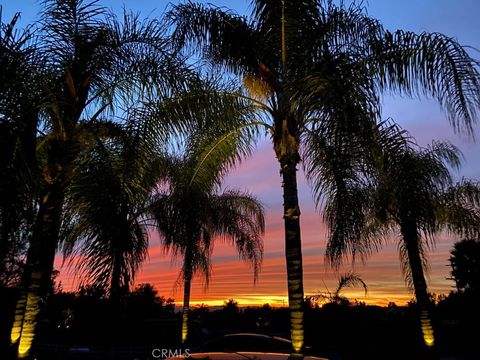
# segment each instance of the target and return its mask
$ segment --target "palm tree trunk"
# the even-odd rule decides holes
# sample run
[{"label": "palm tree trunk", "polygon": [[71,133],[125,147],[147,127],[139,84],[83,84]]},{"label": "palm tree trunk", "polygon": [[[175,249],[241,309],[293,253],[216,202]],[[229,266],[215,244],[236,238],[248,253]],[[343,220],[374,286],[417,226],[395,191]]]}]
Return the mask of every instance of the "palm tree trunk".
[{"label": "palm tree trunk", "polygon": [[292,357],[303,358],[304,336],[304,302],[303,279],[302,253],[301,242],[300,219],[300,211],[298,199],[297,174],[297,165],[300,159],[298,151],[298,140],[289,132],[286,121],[283,121],[283,125],[281,134],[276,134],[281,136],[280,140],[275,143],[275,151],[281,167],[284,207],[285,249],[288,284],[288,294],[290,313],[290,325],[292,346],[294,351]]},{"label": "palm tree trunk", "polygon": [[416,299],[419,312],[420,324],[424,342],[428,349],[434,345],[434,333],[429,312],[429,297],[419,247],[419,237],[416,228],[410,229],[402,229],[402,233],[407,251],[409,265],[411,272],[412,280]]},{"label": "palm tree trunk", "polygon": [[17,300],[12,328],[10,335],[10,341],[13,346],[17,345],[20,338],[24,317],[25,310],[27,299],[27,291],[23,287],[20,291],[19,299]]},{"label": "palm tree trunk", "polygon": [[[7,135],[4,140],[0,133],[0,141],[7,143],[5,148],[0,147],[0,161],[3,160],[9,164],[11,158],[20,157],[20,159],[14,161],[14,167],[18,165],[26,169],[27,177],[22,180],[27,187],[31,188],[33,175],[37,165],[36,160],[36,141],[38,113],[34,111],[26,114],[22,123],[22,127],[18,137],[12,139]],[[18,229],[21,220],[17,216],[25,216],[25,209],[21,210],[17,208],[18,204],[11,203],[9,197],[5,196],[7,203],[4,203],[4,199],[0,200],[2,207],[6,205],[11,207],[6,211],[7,217],[3,213],[1,221],[3,222],[2,231],[0,235],[0,275],[9,270],[4,265],[3,260],[6,260],[8,256],[12,256],[11,252],[15,245],[12,236],[12,229]],[[15,188],[15,197],[26,195],[21,193],[23,190]],[[30,205],[33,204],[34,198],[33,191],[29,191],[30,198],[26,201],[30,201]],[[7,183],[6,189],[12,190],[11,185]],[[20,152],[21,157],[15,153]],[[32,213],[29,209],[28,214]],[[12,142],[17,144],[13,146]],[[6,171],[5,168],[0,171]],[[8,196],[13,194],[4,194]],[[4,185],[2,180],[1,185]]]},{"label": "palm tree trunk", "polygon": [[188,327],[189,307],[191,287],[192,271],[193,251],[192,246],[187,246],[185,254],[183,271],[184,275],[184,294],[183,305],[182,328],[182,343],[185,343],[188,337]]},{"label": "palm tree trunk", "polygon": [[114,256],[115,256],[113,263],[112,273],[110,287],[110,299],[112,303],[116,306],[120,306],[122,296],[121,281],[122,272],[121,265],[122,260],[120,255],[117,251]]},{"label": "palm tree trunk", "polygon": [[30,245],[27,254],[26,268],[23,280],[23,290],[17,304],[15,316],[15,321],[11,338],[14,343],[19,340],[18,353],[18,358],[24,358],[28,356],[34,339],[37,324],[41,298],[46,295],[50,285],[51,278],[57,245],[64,199],[63,190],[56,184],[47,187],[47,189],[41,199],[39,209],[33,229]]},{"label": "palm tree trunk", "polygon": [[185,276],[184,283],[184,291],[183,306],[182,327],[182,343],[185,343],[187,339],[188,335],[188,329],[189,307],[190,298],[191,284],[191,275],[189,276]]}]

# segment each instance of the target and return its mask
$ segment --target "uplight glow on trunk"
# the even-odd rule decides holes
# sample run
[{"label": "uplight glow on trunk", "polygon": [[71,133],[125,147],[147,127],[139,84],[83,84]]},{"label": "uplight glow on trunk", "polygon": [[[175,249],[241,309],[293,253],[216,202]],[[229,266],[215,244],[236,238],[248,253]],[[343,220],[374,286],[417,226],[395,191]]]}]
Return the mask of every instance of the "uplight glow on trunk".
[{"label": "uplight glow on trunk", "polygon": [[17,302],[15,312],[14,320],[11,332],[10,340],[12,345],[15,345],[19,341],[21,334],[24,317],[25,310],[27,299],[26,292],[23,290]]},{"label": "uplight glow on trunk", "polygon": [[420,315],[421,327],[424,343],[425,343],[427,347],[432,347],[434,344],[434,333],[430,318],[428,312],[429,311],[423,310]]},{"label": "uplight glow on trunk", "polygon": [[38,317],[40,310],[40,302],[41,298],[39,293],[40,285],[41,273],[32,273],[32,283],[28,291],[24,318],[20,338],[18,353],[18,358],[21,359],[28,357],[31,349],[35,333]]}]

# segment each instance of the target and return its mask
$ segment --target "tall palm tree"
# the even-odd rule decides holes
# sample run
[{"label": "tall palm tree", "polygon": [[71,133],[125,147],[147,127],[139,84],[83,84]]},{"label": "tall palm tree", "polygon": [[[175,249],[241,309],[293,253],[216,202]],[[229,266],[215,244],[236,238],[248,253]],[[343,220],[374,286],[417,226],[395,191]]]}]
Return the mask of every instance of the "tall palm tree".
[{"label": "tall palm tree", "polygon": [[[212,130],[208,135],[200,133],[192,135],[185,147],[183,155],[179,158],[172,158],[168,178],[163,187],[159,189],[151,206],[161,238],[166,249],[176,256],[182,256],[183,262],[180,276],[184,284],[182,343],[188,339],[188,320],[191,284],[194,274],[203,274],[207,285],[210,277],[210,258],[212,253],[214,240],[219,238],[232,243],[241,257],[252,262],[255,280],[258,274],[263,254],[263,243],[261,237],[264,232],[264,212],[262,204],[253,196],[245,192],[232,189],[221,191],[221,183],[227,172],[231,158],[236,156],[236,146],[235,141],[231,143],[230,155],[226,156],[225,151],[218,152],[212,139]],[[214,158],[215,162],[205,162],[205,156]]]},{"label": "tall palm tree", "polygon": [[425,148],[418,148],[410,142],[405,142],[403,146],[385,146],[383,160],[375,182],[368,184],[350,183],[342,201],[343,207],[348,203],[356,206],[358,211],[349,214],[356,217],[355,228],[338,225],[346,222],[336,217],[338,202],[334,195],[326,207],[326,218],[333,228],[337,226],[340,232],[351,231],[351,235],[347,236],[332,233],[327,248],[327,256],[337,264],[346,250],[361,254],[380,248],[380,239],[399,233],[399,246],[402,271],[408,284],[413,287],[420,316],[421,328],[425,345],[429,347],[434,346],[434,335],[429,312],[430,302],[425,274],[428,268],[427,250],[434,246],[437,235],[443,231],[462,236],[474,236],[480,232],[480,187],[476,183],[464,180],[459,183],[454,183],[450,169],[460,167],[460,154],[457,148],[445,142],[436,142]]},{"label": "tall palm tree", "polygon": [[[23,261],[19,264],[16,258],[19,254],[24,257],[28,234],[34,221],[39,188],[38,184],[39,176],[36,155],[37,128],[39,123],[40,103],[39,91],[42,85],[41,79],[36,72],[32,71],[32,64],[36,64],[39,60],[39,55],[35,44],[32,26],[21,30],[16,27],[20,14],[16,14],[10,22],[0,24],[0,63],[2,71],[0,73],[0,168],[1,175],[0,182],[0,256],[1,260],[0,273],[4,276],[12,271],[19,271],[20,281],[23,268]],[[15,341],[19,340],[26,298],[26,290],[22,289],[21,297],[15,313],[13,330],[11,336]]]},{"label": "tall palm tree", "polygon": [[[435,33],[389,32],[376,20],[369,17],[361,5],[354,3],[347,7],[342,3],[337,6],[330,0],[252,0],[252,14],[249,20],[224,9],[192,3],[177,5],[169,14],[179,45],[198,53],[219,66],[242,78],[247,91],[236,94],[244,99],[248,98],[257,110],[255,126],[264,125],[270,135],[275,153],[280,166],[283,185],[285,240],[292,344],[294,348],[294,356],[301,357],[304,343],[303,326],[303,286],[300,223],[300,210],[297,191],[297,166],[302,162],[313,167],[308,170],[313,174],[318,163],[312,161],[312,149],[325,144],[334,145],[328,155],[335,156],[356,143],[355,138],[370,136],[381,109],[379,99],[382,92],[389,91],[410,95],[426,94],[435,98],[446,110],[452,125],[471,131],[471,124],[480,103],[480,83],[477,65],[454,39]],[[340,178],[344,175],[341,170],[332,176]],[[322,188],[313,177],[314,187]]]},{"label": "tall palm tree", "polygon": [[77,160],[82,152],[93,143],[96,137],[107,136],[112,127],[111,120],[120,115],[122,106],[127,108],[147,92],[159,95],[175,88],[176,84],[181,84],[183,66],[175,61],[169,54],[163,26],[156,20],[140,21],[136,15],[125,14],[121,21],[98,5],[98,1],[70,0],[46,0],[42,2],[44,8],[35,42],[38,61],[29,63],[29,71],[37,76],[41,84],[39,94],[37,128],[44,130],[41,139],[36,137],[37,159],[41,178],[39,182],[39,206],[31,231],[24,278],[24,292],[17,304],[16,319],[12,332],[12,344],[19,344],[18,354],[20,358],[28,356],[34,336],[38,317],[40,298],[48,286],[58,243],[66,190],[70,184]]}]

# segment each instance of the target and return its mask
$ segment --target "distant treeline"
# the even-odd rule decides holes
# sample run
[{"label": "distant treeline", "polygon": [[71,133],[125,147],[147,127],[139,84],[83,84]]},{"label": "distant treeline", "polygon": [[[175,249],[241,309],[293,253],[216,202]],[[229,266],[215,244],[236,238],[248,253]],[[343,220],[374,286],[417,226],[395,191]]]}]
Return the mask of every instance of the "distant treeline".
[{"label": "distant treeline", "polygon": [[[175,300],[159,295],[151,284],[141,284],[132,291],[122,305],[121,316],[104,291],[98,287],[86,286],[73,293],[60,291],[51,294],[48,298],[46,309],[40,323],[37,346],[40,354],[44,347],[52,354],[52,345],[58,349],[82,346],[111,351],[128,348],[130,352],[143,351],[159,346],[180,347],[178,334],[181,330],[182,314],[175,311]],[[307,301],[306,313],[307,345],[312,346],[312,353],[334,359],[356,359],[360,358],[381,359],[422,359],[420,336],[414,331],[416,319],[416,304],[412,301],[406,306],[396,306],[393,302],[385,307],[366,305],[360,302],[329,302],[320,307]],[[268,334],[288,338],[289,330],[289,308],[276,308],[266,304],[256,307],[240,307],[234,299],[230,299],[221,307],[213,310],[204,304],[191,308],[190,329],[195,342],[187,345],[194,349],[207,341],[229,333],[247,332]],[[438,330],[438,338],[442,346],[442,356],[460,356],[473,359],[480,354],[476,338],[480,332],[480,320],[479,295],[474,293],[452,292],[448,296],[438,297],[432,309],[432,320]],[[9,330],[4,318],[12,313],[8,309],[14,306],[15,289],[3,289],[0,295],[6,302],[6,306],[2,306],[1,323],[1,333]]]}]

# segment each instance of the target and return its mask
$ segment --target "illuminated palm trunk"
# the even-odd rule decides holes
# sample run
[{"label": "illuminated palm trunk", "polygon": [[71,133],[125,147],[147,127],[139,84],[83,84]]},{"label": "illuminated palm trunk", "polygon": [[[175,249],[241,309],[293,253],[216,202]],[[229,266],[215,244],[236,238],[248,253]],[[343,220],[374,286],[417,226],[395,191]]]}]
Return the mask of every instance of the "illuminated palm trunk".
[{"label": "illuminated palm trunk", "polygon": [[300,159],[298,152],[298,140],[292,136],[287,128],[286,122],[284,120],[281,133],[279,141],[275,141],[275,151],[281,166],[281,171],[283,191],[284,209],[285,249],[288,284],[288,294],[290,314],[290,326],[292,346],[294,351],[292,358],[302,358],[304,345],[304,301],[302,257],[300,223],[300,210],[298,200],[297,173],[297,165]]},{"label": "illuminated palm trunk", "polygon": [[27,301],[27,292],[25,289],[21,289],[20,295],[18,300],[16,304],[14,319],[11,332],[10,339],[12,345],[17,345],[20,338],[25,312],[26,305]]},{"label": "illuminated palm trunk", "polygon": [[[36,140],[38,117],[38,113],[35,111],[24,118],[27,120],[23,124],[25,128],[20,135],[20,143],[22,148],[23,160],[25,160],[29,169],[35,169],[37,165],[36,152]],[[19,340],[20,340],[21,330],[23,323],[24,315],[27,302],[27,290],[23,287],[20,292],[18,301],[16,305],[14,319],[11,332],[10,339],[12,345],[17,345]],[[0,254],[8,254],[8,248],[0,250]],[[4,234],[2,238],[7,238],[8,234]]]},{"label": "illuminated palm trunk", "polygon": [[185,343],[187,339],[188,335],[188,329],[189,307],[190,296],[191,286],[191,276],[187,276],[184,281],[184,291],[183,306],[182,327],[182,343]]},{"label": "illuminated palm trunk", "polygon": [[419,239],[416,229],[411,231],[402,229],[402,234],[404,237],[404,241],[406,245],[409,265],[411,272],[415,295],[419,313],[420,325],[424,342],[428,349],[434,346],[434,333],[429,312],[429,300],[427,287],[418,244]]},{"label": "illuminated palm trunk", "polygon": [[28,357],[32,346],[38,321],[38,316],[40,312],[40,305],[42,290],[41,292],[42,272],[34,272],[31,276],[31,282],[28,290],[24,315],[18,348],[18,358],[21,359]]},{"label": "illuminated palm trunk", "polygon": [[[20,297],[17,303],[14,323],[11,334],[11,339],[14,344],[18,340],[18,358],[20,359],[28,357],[30,351],[34,340],[40,310],[41,299],[46,293],[50,284],[51,277],[57,245],[63,204],[63,193],[58,185],[51,185],[42,197],[37,217],[35,222],[27,256],[25,275],[23,281],[23,289]],[[22,307],[24,310],[22,315]]]},{"label": "illuminated palm trunk", "polygon": [[192,270],[193,252],[193,248],[194,244],[189,244],[186,248],[184,260],[183,272],[184,280],[184,292],[183,305],[182,328],[182,343],[185,343],[188,337],[188,326],[189,310],[190,294],[191,288]]}]

